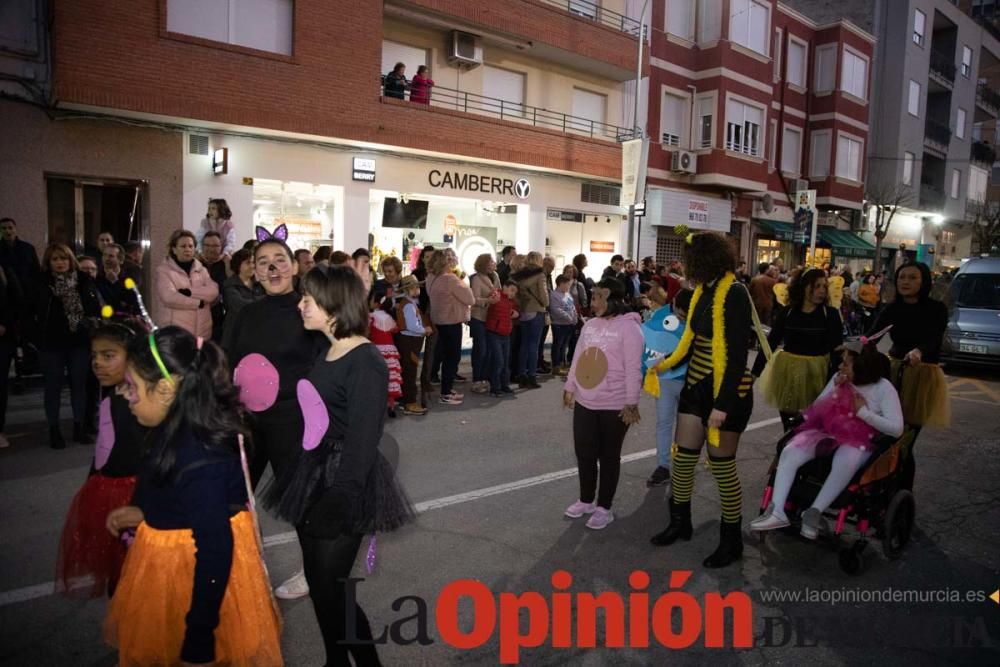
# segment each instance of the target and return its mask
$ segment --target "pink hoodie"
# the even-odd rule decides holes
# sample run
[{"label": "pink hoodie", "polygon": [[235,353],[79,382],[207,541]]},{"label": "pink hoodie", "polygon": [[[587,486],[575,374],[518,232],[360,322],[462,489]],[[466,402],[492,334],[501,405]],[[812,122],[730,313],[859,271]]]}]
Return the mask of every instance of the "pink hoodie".
[{"label": "pink hoodie", "polygon": [[[636,312],[609,318],[593,318],[586,323],[581,332],[576,351],[564,389],[575,394],[576,401],[590,410],[620,410],[627,405],[638,405],[643,381],[641,369],[644,341],[641,329],[641,318]],[[583,359],[583,368],[577,369]]]}]

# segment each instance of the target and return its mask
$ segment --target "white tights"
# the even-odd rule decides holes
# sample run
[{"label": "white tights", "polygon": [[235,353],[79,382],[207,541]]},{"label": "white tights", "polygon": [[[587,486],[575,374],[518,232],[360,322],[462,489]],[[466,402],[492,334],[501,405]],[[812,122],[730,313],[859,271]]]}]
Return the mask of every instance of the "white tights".
[{"label": "white tights", "polygon": [[[811,430],[798,433],[782,451],[776,472],[772,501],[774,505],[774,516],[785,519],[784,506],[798,470],[804,464],[816,457],[816,446],[828,436],[819,431]],[[849,446],[840,446],[835,450],[831,471],[821,488],[812,506],[821,512],[826,510],[846,487],[851,479],[870,457],[872,452]]]}]

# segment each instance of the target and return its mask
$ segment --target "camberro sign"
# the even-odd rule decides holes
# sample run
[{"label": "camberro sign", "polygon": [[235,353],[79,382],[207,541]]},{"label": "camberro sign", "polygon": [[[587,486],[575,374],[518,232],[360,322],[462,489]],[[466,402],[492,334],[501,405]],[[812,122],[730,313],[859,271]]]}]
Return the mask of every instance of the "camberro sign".
[{"label": "camberro sign", "polygon": [[531,188],[530,182],[526,178],[512,179],[455,171],[442,171],[434,169],[428,173],[428,181],[431,187],[438,188],[445,188],[479,193],[501,195],[509,195],[524,200],[530,196]]}]

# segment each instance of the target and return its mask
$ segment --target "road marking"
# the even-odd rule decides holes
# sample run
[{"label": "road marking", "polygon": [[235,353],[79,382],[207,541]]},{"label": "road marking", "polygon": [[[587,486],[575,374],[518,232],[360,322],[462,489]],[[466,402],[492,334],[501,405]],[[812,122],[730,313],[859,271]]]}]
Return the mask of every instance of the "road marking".
[{"label": "road marking", "polygon": [[[573,467],[512,482],[418,503],[413,507],[417,513],[422,513],[527,488],[570,477],[577,474],[577,468]],[[0,593],[0,607],[48,596],[54,594],[54,582],[50,582],[29,586]],[[264,549],[294,542],[298,539],[294,530],[264,537],[263,542]],[[653,448],[622,456],[622,463],[627,463],[655,456],[657,450]],[[781,423],[781,418],[772,418],[749,424],[744,432],[756,430]]]}]

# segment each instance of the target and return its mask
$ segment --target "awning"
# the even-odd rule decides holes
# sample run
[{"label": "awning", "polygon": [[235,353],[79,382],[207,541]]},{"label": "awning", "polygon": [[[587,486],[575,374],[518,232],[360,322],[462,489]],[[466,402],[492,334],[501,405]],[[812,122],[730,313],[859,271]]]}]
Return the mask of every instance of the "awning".
[{"label": "awning", "polygon": [[851,232],[838,229],[819,227],[818,232],[818,242],[830,245],[833,256],[874,259],[875,255],[875,247],[865,240]]},{"label": "awning", "polygon": [[760,227],[762,234],[773,236],[776,240],[783,241],[793,241],[793,235],[792,225],[786,222],[762,219],[754,219],[755,223]]}]

